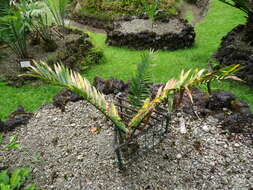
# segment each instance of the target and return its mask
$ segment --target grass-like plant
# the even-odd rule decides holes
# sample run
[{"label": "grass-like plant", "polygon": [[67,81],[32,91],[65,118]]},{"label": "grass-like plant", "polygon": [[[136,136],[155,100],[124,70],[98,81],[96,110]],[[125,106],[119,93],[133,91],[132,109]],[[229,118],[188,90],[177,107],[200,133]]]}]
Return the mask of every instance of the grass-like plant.
[{"label": "grass-like plant", "polygon": [[56,24],[63,27],[65,26],[65,20],[67,13],[67,6],[69,2],[69,0],[44,0],[45,3],[49,9],[51,13]]},{"label": "grass-like plant", "polygon": [[[46,63],[42,62],[34,62],[35,66],[31,66],[31,73],[27,75],[43,79],[58,86],[66,88],[72,91],[77,93],[82,96],[95,107],[114,123],[116,127],[117,127],[125,133],[127,138],[131,136],[134,130],[132,129],[139,126],[142,121],[155,110],[157,106],[167,100],[170,95],[176,92],[182,92],[186,91],[190,98],[192,99],[190,89],[189,87],[193,86],[197,86],[201,84],[209,84],[209,88],[212,81],[225,79],[228,76],[235,72],[239,69],[239,65],[234,65],[223,68],[217,71],[210,72],[204,69],[192,71],[182,72],[178,80],[174,79],[169,80],[166,84],[164,88],[160,88],[155,98],[151,101],[148,97],[144,102],[142,108],[138,112],[131,120],[128,124],[123,123],[114,104],[106,102],[104,95],[99,92],[90,84],[88,80],[83,77],[78,73],[71,70],[67,68],[61,64],[56,64],[52,70]],[[148,59],[147,57],[151,55],[147,55],[142,58],[144,59]]]}]

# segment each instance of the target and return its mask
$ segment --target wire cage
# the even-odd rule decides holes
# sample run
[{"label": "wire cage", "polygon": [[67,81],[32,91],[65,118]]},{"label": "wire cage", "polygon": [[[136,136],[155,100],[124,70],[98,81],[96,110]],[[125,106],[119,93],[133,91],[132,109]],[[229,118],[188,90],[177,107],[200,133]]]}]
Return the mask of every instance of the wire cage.
[{"label": "wire cage", "polygon": [[[149,151],[152,149],[162,141],[166,135],[170,122],[170,115],[164,105],[156,108],[149,117],[144,118],[142,122],[138,126],[133,129],[133,133],[131,134],[130,138],[126,139],[124,137],[124,132],[119,129],[115,127],[115,145],[114,149],[116,154],[118,163],[121,168],[139,155]],[[119,113],[124,123],[128,123],[131,119],[137,112],[137,110],[133,108],[128,100],[119,96],[116,96],[117,103],[115,105],[118,107]]]}]

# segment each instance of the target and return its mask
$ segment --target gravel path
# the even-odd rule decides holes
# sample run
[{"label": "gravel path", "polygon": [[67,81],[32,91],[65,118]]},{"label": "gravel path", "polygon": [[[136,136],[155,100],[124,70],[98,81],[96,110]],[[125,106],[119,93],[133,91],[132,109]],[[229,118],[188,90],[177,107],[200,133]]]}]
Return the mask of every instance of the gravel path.
[{"label": "gravel path", "polygon": [[[32,168],[32,175],[37,183],[42,189],[49,190],[72,190],[123,189],[127,190],[144,189],[181,189],[185,190],[192,189],[252,190],[253,186],[253,145],[249,138],[239,135],[234,138],[229,134],[225,133],[214,118],[210,117],[204,120],[194,120],[180,112],[175,114],[170,131],[166,138],[160,145],[150,152],[142,155],[127,166],[127,170],[123,172],[119,170],[115,159],[115,155],[112,147],[114,138],[113,129],[108,121],[91,106],[83,100],[75,103],[69,103],[66,107],[66,112],[62,113],[51,104],[44,105],[38,110],[27,126],[23,126],[13,132],[18,133],[18,141],[24,147],[23,151],[14,150],[0,153],[3,157],[4,162],[1,164],[5,166],[16,167],[27,166]],[[92,127],[102,127],[99,133],[92,132]]]}]

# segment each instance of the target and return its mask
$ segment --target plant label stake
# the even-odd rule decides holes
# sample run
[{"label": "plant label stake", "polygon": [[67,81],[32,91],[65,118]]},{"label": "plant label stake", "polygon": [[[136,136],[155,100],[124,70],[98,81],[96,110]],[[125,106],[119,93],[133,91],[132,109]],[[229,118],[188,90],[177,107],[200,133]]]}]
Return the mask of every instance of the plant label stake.
[{"label": "plant label stake", "polygon": [[20,64],[21,68],[27,68],[31,67],[31,61],[27,60],[25,61],[20,61]]}]

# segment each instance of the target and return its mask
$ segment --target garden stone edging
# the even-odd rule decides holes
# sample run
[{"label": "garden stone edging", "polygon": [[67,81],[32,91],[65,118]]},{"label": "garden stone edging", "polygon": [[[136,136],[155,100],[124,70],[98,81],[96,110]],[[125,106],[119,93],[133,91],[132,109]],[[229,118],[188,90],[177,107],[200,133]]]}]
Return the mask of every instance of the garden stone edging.
[{"label": "garden stone edging", "polygon": [[34,113],[26,112],[23,106],[19,105],[13,112],[11,112],[7,119],[5,121],[1,121],[0,119],[0,132],[5,132],[14,130],[17,127],[28,124],[29,120],[32,118],[33,114]]},{"label": "garden stone edging", "polygon": [[[211,116],[218,120],[221,124],[224,129],[234,133],[240,133],[244,134],[249,133],[253,133],[253,115],[248,104],[243,101],[238,99],[232,92],[224,91],[215,91],[210,95],[203,91],[197,88],[191,88],[192,97],[193,97],[194,104],[192,104],[190,99],[188,95],[185,93],[182,102],[177,109],[196,118],[196,113],[199,117],[203,118]],[[127,96],[129,89],[129,83],[124,83],[123,81],[113,78],[105,80],[99,77],[95,77],[93,83],[94,86],[102,93],[107,95],[111,94],[116,95],[119,93],[123,94]],[[164,83],[153,83],[150,87],[151,98],[154,98],[159,88],[165,85]],[[174,97],[178,98],[179,94],[180,93],[176,93]]]},{"label": "garden stone edging", "polygon": [[115,22],[114,24],[114,28],[107,31],[107,44],[113,46],[124,46],[129,48],[138,49],[149,49],[151,48],[155,50],[161,49],[166,50],[174,50],[184,48],[192,47],[195,39],[195,35],[194,28],[184,20],[176,17],[165,19],[153,21],[146,19],[132,19],[134,20]]}]

